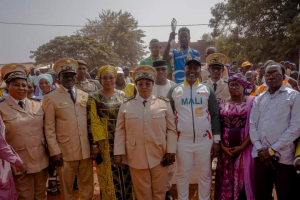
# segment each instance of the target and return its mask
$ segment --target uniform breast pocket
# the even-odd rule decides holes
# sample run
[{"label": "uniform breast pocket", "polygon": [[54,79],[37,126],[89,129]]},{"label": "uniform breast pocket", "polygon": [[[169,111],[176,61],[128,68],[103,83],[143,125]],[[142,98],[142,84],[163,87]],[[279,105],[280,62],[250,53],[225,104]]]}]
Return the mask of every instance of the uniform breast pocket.
[{"label": "uniform breast pocket", "polygon": [[7,132],[11,132],[14,131],[15,128],[13,127],[17,127],[13,125],[18,123],[18,115],[10,115],[8,116],[1,116],[3,117],[3,121],[5,125],[5,128]]},{"label": "uniform breast pocket", "polygon": [[66,109],[70,107],[70,105],[68,103],[64,104],[66,103],[62,103],[58,105],[57,104],[57,109]]},{"label": "uniform breast pocket", "polygon": [[133,120],[138,118],[138,114],[136,113],[126,113],[125,116],[126,120]]},{"label": "uniform breast pocket", "polygon": [[155,112],[152,114],[152,118],[155,119],[159,119],[160,120],[166,116],[164,111],[158,111],[160,112]]},{"label": "uniform breast pocket", "polygon": [[33,125],[36,127],[43,127],[44,112],[41,110],[33,113],[34,117],[34,121]]}]

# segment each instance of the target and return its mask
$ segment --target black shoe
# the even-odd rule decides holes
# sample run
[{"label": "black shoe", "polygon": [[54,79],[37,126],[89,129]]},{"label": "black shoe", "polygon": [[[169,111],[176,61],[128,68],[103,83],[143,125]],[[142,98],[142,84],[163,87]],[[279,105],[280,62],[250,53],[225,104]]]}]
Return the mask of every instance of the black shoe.
[{"label": "black shoe", "polygon": [[172,196],[171,196],[169,191],[166,192],[166,196],[165,200],[173,200]]}]

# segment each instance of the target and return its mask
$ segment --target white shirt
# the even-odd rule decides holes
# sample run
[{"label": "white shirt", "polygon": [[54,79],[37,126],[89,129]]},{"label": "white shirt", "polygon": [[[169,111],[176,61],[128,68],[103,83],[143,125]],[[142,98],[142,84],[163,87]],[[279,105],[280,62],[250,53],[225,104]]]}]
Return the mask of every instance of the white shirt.
[{"label": "white shirt", "polygon": [[208,81],[210,81],[210,82],[212,86],[215,82],[217,85],[218,87],[221,81],[221,79],[218,80],[220,81],[214,82],[212,81],[210,77]]},{"label": "white shirt", "polygon": [[[77,95],[75,87],[74,86],[71,90],[73,91],[74,97],[75,99]],[[69,89],[68,89],[61,85],[68,94]]]},{"label": "white shirt", "polygon": [[17,105],[19,105],[19,103],[20,101],[23,102],[24,106],[24,111],[26,107],[26,98],[25,98],[21,100],[17,100],[15,99],[10,95],[10,96]]},{"label": "white shirt", "polygon": [[166,97],[169,91],[172,86],[176,85],[176,83],[172,81],[168,80],[166,81],[168,82],[164,85],[158,85],[154,83],[153,89],[152,92],[153,95]]},{"label": "white shirt", "polygon": [[252,156],[257,158],[257,150],[266,147],[270,147],[278,153],[280,157],[279,162],[280,163],[288,165],[292,165],[294,160],[295,148],[294,141],[300,136],[300,94],[296,91],[282,85],[281,88],[272,95],[267,91],[255,98],[250,118],[250,136],[253,146]]},{"label": "white shirt", "polygon": [[151,100],[152,95],[147,99],[145,99],[138,95],[138,97],[142,103],[146,100],[147,101],[145,105],[146,107],[147,103],[149,103]]}]

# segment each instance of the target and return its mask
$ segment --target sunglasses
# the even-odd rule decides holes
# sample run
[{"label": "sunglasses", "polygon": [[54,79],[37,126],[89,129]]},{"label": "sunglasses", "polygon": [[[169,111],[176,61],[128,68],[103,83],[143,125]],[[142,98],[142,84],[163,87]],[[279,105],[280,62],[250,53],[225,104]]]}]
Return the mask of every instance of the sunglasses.
[{"label": "sunglasses", "polygon": [[144,83],[140,83],[136,85],[140,88],[144,88],[144,87],[148,88],[152,86],[152,83],[148,83],[142,84]]}]

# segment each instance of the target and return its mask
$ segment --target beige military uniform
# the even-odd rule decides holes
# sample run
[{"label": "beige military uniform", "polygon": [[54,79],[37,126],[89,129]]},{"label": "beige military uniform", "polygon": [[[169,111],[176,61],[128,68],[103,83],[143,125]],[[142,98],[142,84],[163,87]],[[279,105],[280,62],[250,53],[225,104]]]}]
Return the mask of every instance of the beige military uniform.
[{"label": "beige military uniform", "polygon": [[[89,200],[93,198],[93,174],[92,161],[90,158],[90,145],[88,137],[87,124],[87,112],[86,105],[87,107],[88,94],[74,87],[75,91],[75,104],[72,100],[70,95],[62,84],[60,87],[45,95],[44,94],[43,108],[45,115],[45,133],[48,145],[50,156],[54,156],[60,154],[63,156],[63,166],[56,167],[59,176],[62,195],[62,199],[69,200],[73,200],[73,185],[75,174],[77,174],[80,198],[85,200]],[[75,69],[78,65],[76,61],[72,59],[61,59],[54,65],[54,71],[58,71],[58,73],[63,73],[63,71],[58,70],[57,67],[70,72],[75,73]]]},{"label": "beige military uniform", "polygon": [[18,199],[22,199],[26,200],[31,199],[47,199],[46,184],[48,177],[47,168],[49,164],[49,157],[46,152],[46,145],[43,128],[44,114],[42,109],[41,102],[37,100],[25,99],[25,110],[22,109],[10,95],[4,101],[0,103],[0,114],[4,122],[6,128],[5,131],[5,136],[6,140],[14,149],[28,168],[28,175],[23,180],[19,181],[19,175],[14,174],[15,183],[18,194]]},{"label": "beige military uniform", "polygon": [[168,172],[168,167],[162,167],[160,163],[166,153],[176,153],[177,143],[175,121],[173,113],[168,100],[162,99],[152,95],[144,107],[141,97],[137,96],[122,104],[119,113],[116,127],[114,149],[114,155],[125,155],[123,161],[129,165],[133,183],[137,198],[145,200],[160,200],[165,198]]},{"label": "beige military uniform", "polygon": [[[222,79],[220,79],[220,83],[219,83],[215,92],[216,97],[221,99],[225,99],[229,97],[230,97],[229,89],[228,87],[228,83],[224,82],[224,80]],[[205,81],[205,85],[206,84],[212,87],[212,89],[214,89],[213,82],[210,78],[209,80]]]},{"label": "beige military uniform", "polygon": [[79,89],[89,94],[90,94],[98,90],[96,83],[92,81],[87,79],[84,81],[78,81],[76,78],[75,80],[75,86]]}]

